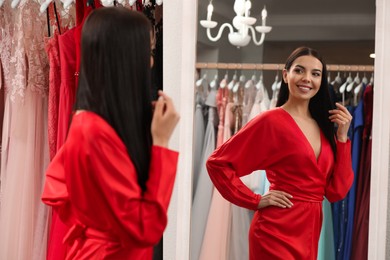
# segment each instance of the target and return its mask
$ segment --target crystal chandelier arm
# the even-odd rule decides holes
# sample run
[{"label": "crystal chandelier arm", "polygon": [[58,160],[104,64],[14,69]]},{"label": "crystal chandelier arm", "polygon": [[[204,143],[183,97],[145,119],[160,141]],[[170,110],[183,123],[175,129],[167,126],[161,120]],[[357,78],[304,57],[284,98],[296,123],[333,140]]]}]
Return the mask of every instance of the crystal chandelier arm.
[{"label": "crystal chandelier arm", "polygon": [[265,38],[265,33],[261,33],[261,36],[259,41],[256,41],[256,33],[253,27],[252,26],[248,26],[249,30],[250,29],[252,33],[252,37],[253,41],[255,44],[255,45],[259,46],[260,45],[264,42]]},{"label": "crystal chandelier arm", "polygon": [[221,37],[223,31],[225,27],[228,27],[230,31],[230,33],[233,33],[234,29],[233,31],[233,27],[232,25],[228,23],[224,23],[220,28],[218,33],[216,37],[212,37],[211,34],[210,28],[207,28],[207,35],[209,39],[210,40],[214,42],[218,41]]}]

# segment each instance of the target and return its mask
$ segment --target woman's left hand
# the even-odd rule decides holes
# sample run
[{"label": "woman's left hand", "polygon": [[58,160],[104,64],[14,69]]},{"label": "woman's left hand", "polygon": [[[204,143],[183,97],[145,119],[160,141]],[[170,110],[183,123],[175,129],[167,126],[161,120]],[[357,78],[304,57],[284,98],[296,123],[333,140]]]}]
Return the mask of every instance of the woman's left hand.
[{"label": "woman's left hand", "polygon": [[342,142],[346,142],[348,138],[348,130],[350,126],[352,120],[352,116],[347,109],[347,108],[339,103],[336,103],[337,109],[330,110],[329,113],[331,114],[329,117],[330,121],[338,125],[337,136],[338,141]]}]

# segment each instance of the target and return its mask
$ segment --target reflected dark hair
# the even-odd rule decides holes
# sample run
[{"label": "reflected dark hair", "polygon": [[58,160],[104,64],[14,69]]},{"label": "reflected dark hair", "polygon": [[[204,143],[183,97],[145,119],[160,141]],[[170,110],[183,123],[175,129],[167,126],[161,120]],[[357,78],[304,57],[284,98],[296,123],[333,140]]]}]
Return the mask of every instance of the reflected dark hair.
[{"label": "reflected dark hair", "polygon": [[124,143],[137,172],[138,182],[143,191],[145,191],[148,177],[152,143],[151,128],[152,113],[150,91],[151,81],[150,70],[150,38],[151,26],[149,20],[141,13],[118,7],[95,9],[87,19],[82,30],[81,48],[82,52],[80,76],[75,109],[93,111],[106,120],[113,128]]},{"label": "reflected dark hair", "polygon": [[[307,47],[299,47],[293,51],[287,59],[284,68],[289,71],[293,63],[298,57],[303,56],[312,56],[316,58],[321,62],[323,67],[322,71],[322,75],[320,88],[316,95],[310,99],[309,104],[309,110],[313,118],[317,123],[321,129],[331,146],[333,151],[334,157],[336,157],[337,150],[336,149],[335,136],[335,132],[333,123],[328,119],[329,115],[329,110],[333,108],[330,97],[329,91],[329,87],[327,79],[327,70],[326,65],[318,51]],[[287,102],[289,96],[289,92],[288,85],[282,80],[277,102],[277,107],[281,106]]]}]

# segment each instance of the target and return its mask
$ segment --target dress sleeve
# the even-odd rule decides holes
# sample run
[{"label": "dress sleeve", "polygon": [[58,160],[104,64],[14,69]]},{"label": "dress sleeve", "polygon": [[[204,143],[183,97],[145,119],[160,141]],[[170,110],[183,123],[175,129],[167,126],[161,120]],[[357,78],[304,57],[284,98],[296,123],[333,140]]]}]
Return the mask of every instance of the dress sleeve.
[{"label": "dress sleeve", "polygon": [[62,221],[69,226],[70,226],[72,222],[72,218],[71,209],[68,190],[66,184],[64,162],[63,164],[65,146],[59,150],[57,154],[53,159],[48,168],[46,172],[46,176],[43,193],[41,198],[44,203],[48,205],[53,207],[58,213]]},{"label": "dress sleeve", "polygon": [[256,170],[262,169],[266,169],[278,159],[278,155],[277,146],[274,141],[277,134],[272,128],[272,123],[269,119],[269,117],[262,114],[249,122],[238,132],[231,138],[212,153],[206,164],[207,169],[210,177],[215,186],[224,198],[233,203],[239,206],[254,210],[257,209],[261,196],[252,191],[241,181],[240,177],[251,173]]},{"label": "dress sleeve", "polygon": [[333,172],[329,179],[328,178],[327,185],[325,191],[325,195],[327,199],[331,202],[335,202],[340,200],[344,198],[347,194],[352,185],[354,178],[354,174],[352,169],[351,150],[351,141],[349,140],[344,143],[336,140],[337,150],[337,155],[335,163]]},{"label": "dress sleeve", "polygon": [[146,247],[155,245],[161,238],[167,224],[167,210],[173,189],[177,165],[178,153],[162,147],[152,146],[149,178],[146,184],[146,190],[142,192],[137,180],[137,175],[134,166],[130,160],[126,151],[123,146],[119,146],[108,137],[103,137],[102,140],[94,140],[91,145],[91,149],[89,155],[90,166],[94,172],[100,173],[92,177],[97,179],[97,184],[106,199],[112,214],[119,224],[123,237],[123,241],[139,247]]}]

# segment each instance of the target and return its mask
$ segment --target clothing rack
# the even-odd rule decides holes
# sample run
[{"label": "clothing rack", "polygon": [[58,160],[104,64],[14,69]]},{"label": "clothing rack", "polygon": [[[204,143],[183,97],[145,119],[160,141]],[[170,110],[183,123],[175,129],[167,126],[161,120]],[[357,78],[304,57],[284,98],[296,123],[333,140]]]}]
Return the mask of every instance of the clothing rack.
[{"label": "clothing rack", "polygon": [[[285,64],[278,64],[266,63],[262,64],[250,63],[196,63],[196,69],[215,69],[238,70],[283,70]],[[332,64],[327,66],[327,71],[343,71],[364,72],[374,72],[374,65],[338,65]]]}]

